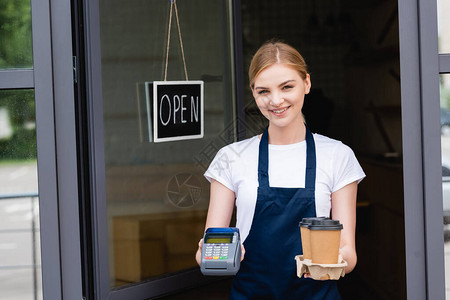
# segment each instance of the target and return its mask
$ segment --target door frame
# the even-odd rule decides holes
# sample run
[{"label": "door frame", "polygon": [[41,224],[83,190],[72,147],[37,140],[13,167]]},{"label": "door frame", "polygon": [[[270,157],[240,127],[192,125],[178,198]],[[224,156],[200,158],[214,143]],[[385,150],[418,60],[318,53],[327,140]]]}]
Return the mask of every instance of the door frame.
[{"label": "door frame", "polygon": [[449,55],[438,54],[437,1],[417,0],[399,0],[399,25],[400,47],[402,112],[404,188],[405,234],[407,295],[408,299],[445,299],[445,291],[443,223],[441,157],[439,86],[439,73],[450,72]]},{"label": "door frame", "polygon": [[37,149],[38,182],[39,196],[41,253],[43,295],[44,299],[82,299],[80,240],[79,230],[78,183],[74,100],[74,87],[72,57],[71,13],[70,0],[31,0],[32,45],[33,49],[33,70],[14,70],[10,72],[26,76],[17,79],[15,88],[34,88],[35,94]]}]

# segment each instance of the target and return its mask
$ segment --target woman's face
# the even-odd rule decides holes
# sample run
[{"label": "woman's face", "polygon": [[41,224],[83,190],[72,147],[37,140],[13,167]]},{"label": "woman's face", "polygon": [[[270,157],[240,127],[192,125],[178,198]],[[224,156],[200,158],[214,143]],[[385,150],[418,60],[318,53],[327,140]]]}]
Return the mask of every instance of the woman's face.
[{"label": "woman's face", "polygon": [[286,127],[290,125],[296,126],[300,123],[304,122],[301,110],[303,106],[305,94],[309,93],[311,85],[309,73],[304,81],[298,72],[292,68],[284,64],[274,64],[261,72],[255,80],[252,92],[256,102],[262,114],[269,120],[270,124],[279,127]]}]

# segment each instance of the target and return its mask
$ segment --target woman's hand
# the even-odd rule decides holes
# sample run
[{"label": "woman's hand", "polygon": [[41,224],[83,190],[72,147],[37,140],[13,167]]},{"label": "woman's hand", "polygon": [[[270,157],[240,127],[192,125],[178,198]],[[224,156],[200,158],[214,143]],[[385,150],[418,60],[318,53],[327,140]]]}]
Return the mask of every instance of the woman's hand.
[{"label": "woman's hand", "polygon": [[201,256],[202,250],[203,238],[201,239],[200,240],[198,244],[198,249],[196,253],[196,260],[199,266],[201,265]]},{"label": "woman's hand", "polygon": [[241,263],[244,258],[245,254],[245,249],[243,244],[241,244],[241,261],[240,259]]}]

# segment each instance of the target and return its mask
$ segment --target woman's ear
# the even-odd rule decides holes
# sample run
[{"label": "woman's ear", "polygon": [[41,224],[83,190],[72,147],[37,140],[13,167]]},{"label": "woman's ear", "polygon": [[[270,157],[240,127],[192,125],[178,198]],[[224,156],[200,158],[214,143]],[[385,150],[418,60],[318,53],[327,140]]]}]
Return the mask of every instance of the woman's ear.
[{"label": "woman's ear", "polygon": [[305,94],[309,94],[311,88],[311,84],[310,73],[309,75],[307,72],[306,77],[304,81],[305,85]]}]

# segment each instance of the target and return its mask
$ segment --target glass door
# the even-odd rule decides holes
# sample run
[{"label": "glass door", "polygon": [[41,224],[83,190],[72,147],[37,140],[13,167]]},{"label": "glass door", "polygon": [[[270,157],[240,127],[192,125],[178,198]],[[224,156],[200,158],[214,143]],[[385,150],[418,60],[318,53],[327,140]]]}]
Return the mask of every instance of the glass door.
[{"label": "glass door", "polygon": [[[91,37],[90,48],[92,56],[88,57],[94,76],[88,89],[93,97],[89,99],[92,110],[90,120],[93,124],[91,142],[94,148],[94,191],[96,238],[96,274],[100,283],[100,298],[127,299],[144,299],[194,284],[200,277],[194,257],[199,240],[203,234],[209,200],[209,184],[202,175],[219,148],[236,140],[236,105],[234,72],[233,3],[227,0],[219,1],[198,0],[188,1],[159,1],[155,0],[101,1],[97,5],[87,4],[92,19],[99,15],[98,28],[95,21],[89,31]],[[198,99],[184,90],[177,90],[168,96],[153,95],[157,83],[175,86],[187,82],[203,86]],[[153,123],[159,118],[164,126],[174,126],[173,139],[157,140],[158,127]],[[191,122],[202,122],[203,132],[194,136],[184,136],[184,127]]]},{"label": "glass door", "polygon": [[[450,119],[450,66],[442,60],[440,79],[440,117],[441,139],[442,171],[443,212],[444,232],[444,248],[445,270],[445,298],[450,300]],[[446,0],[437,0],[438,32],[438,41],[440,58],[448,58],[450,53],[450,33],[447,29],[450,25],[450,1]]]}]

